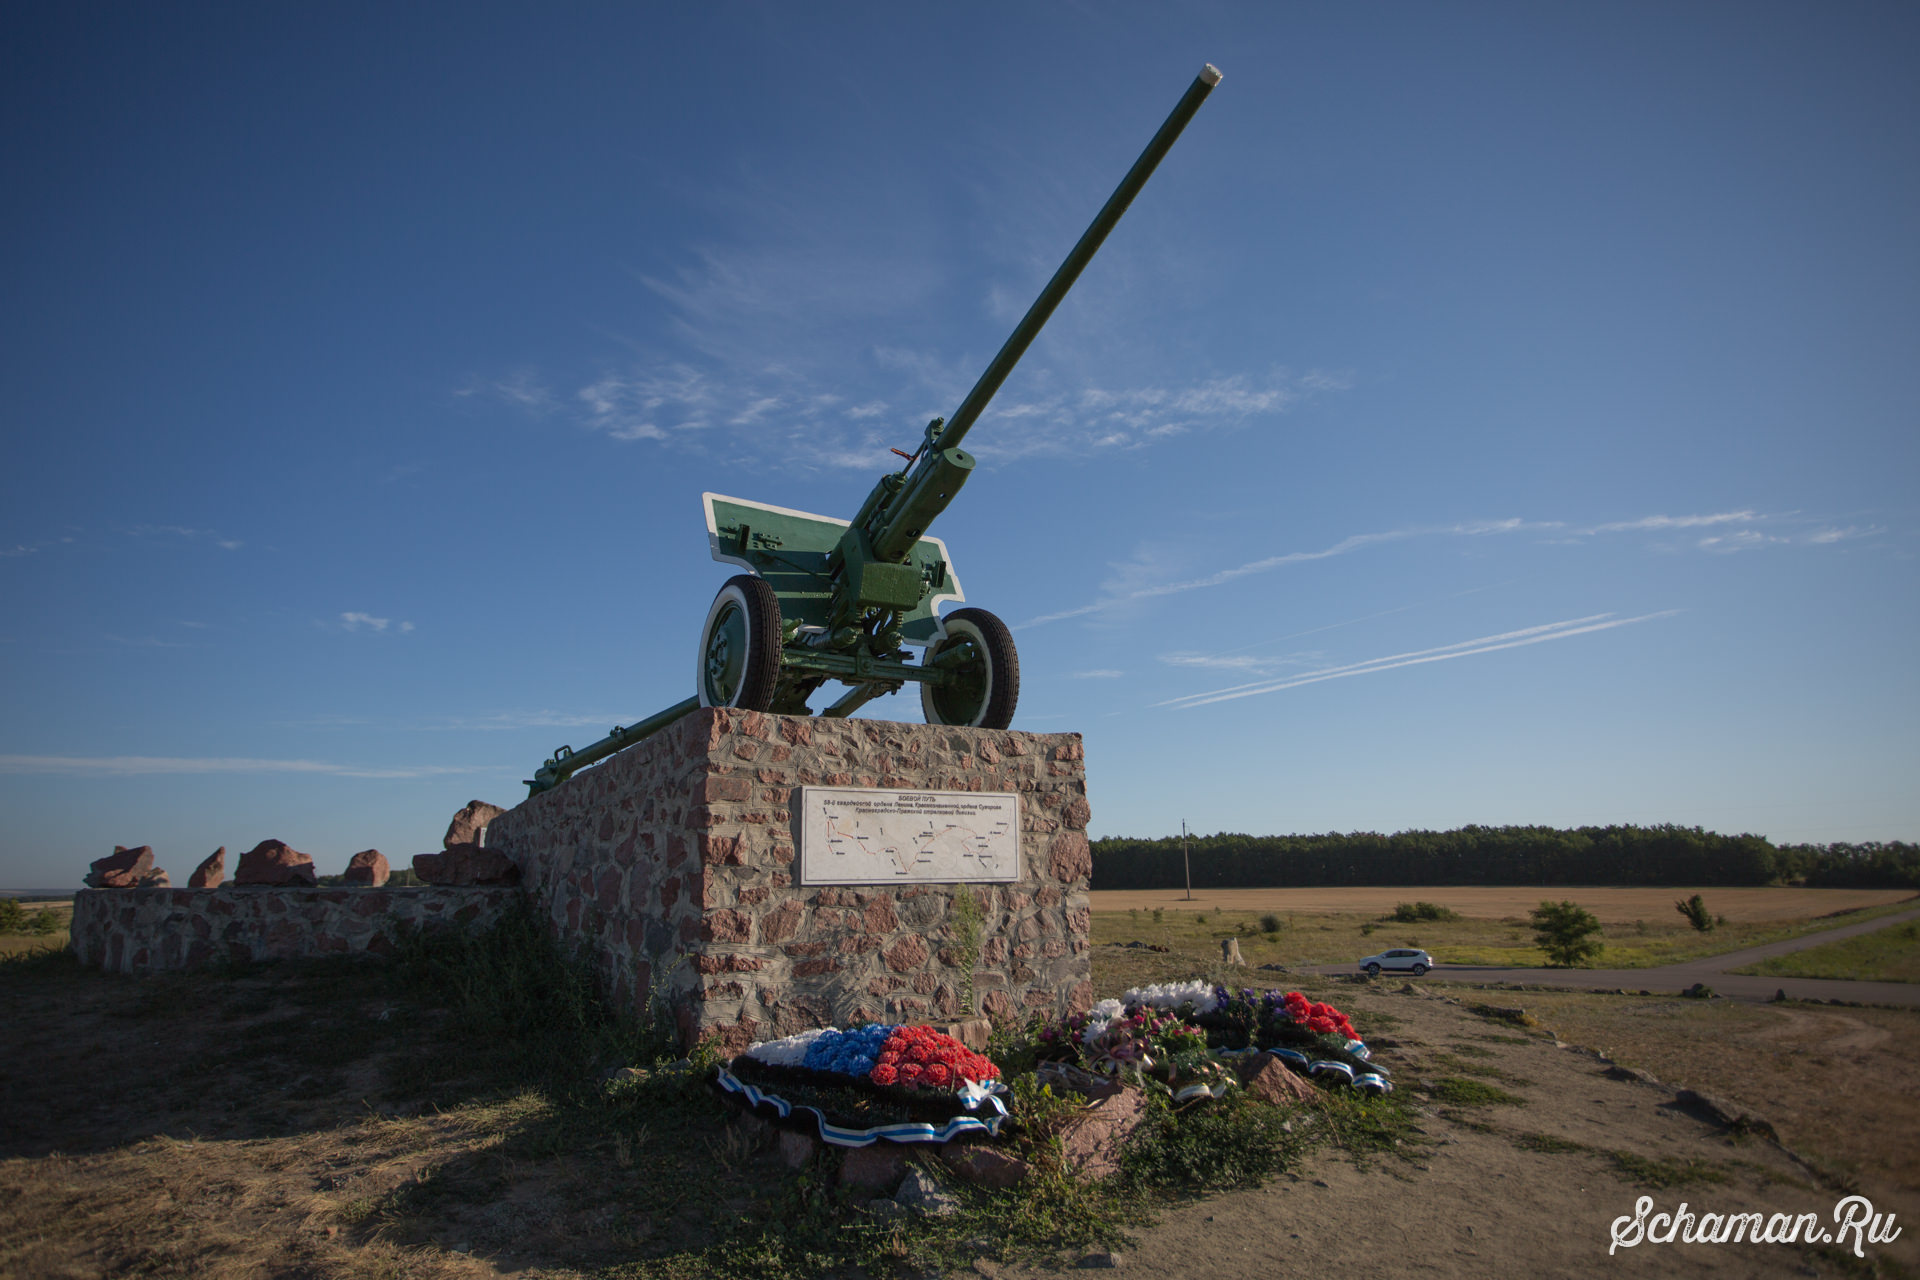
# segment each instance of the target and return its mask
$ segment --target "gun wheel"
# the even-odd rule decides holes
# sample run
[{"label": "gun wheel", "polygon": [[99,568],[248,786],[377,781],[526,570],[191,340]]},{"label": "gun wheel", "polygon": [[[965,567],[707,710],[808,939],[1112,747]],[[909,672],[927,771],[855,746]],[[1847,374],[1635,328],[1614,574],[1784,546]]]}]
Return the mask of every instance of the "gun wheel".
[{"label": "gun wheel", "polygon": [[926,663],[962,643],[971,644],[975,656],[951,669],[956,678],[942,685],[921,684],[921,696],[926,722],[934,724],[1003,729],[1010,727],[1019,695],[1019,668],[1017,654],[1009,629],[996,615],[981,609],[965,608],[949,613],[942,621],[944,636],[926,650]]},{"label": "gun wheel", "polygon": [[766,581],[754,575],[738,575],[728,580],[715,597],[702,632],[696,672],[699,705],[765,711],[772,705],[780,668],[782,625],[777,595]]}]

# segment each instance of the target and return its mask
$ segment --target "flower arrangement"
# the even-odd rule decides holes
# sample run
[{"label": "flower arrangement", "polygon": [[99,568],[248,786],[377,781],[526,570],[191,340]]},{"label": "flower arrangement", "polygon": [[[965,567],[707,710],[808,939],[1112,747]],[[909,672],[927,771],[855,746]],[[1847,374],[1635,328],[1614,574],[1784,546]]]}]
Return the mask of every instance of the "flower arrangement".
[{"label": "flower arrangement", "polygon": [[983,1084],[999,1077],[999,1067],[953,1038],[929,1028],[873,1023],[845,1030],[828,1028],[753,1046],[743,1056],[763,1066],[803,1070],[872,1083],[884,1087],[940,1093],[956,1093],[970,1084]]},{"label": "flower arrangement", "polygon": [[1157,1080],[1171,1089],[1224,1077],[1208,1052],[1207,1033],[1178,1014],[1147,1005],[1120,1010],[1116,1001],[1104,1001],[1088,1013],[1043,1026],[1038,1035],[1041,1058],[1069,1062],[1099,1074]]},{"label": "flower arrangement", "polygon": [[960,1088],[968,1083],[983,1083],[998,1077],[1000,1069],[985,1057],[970,1050],[951,1037],[927,1027],[899,1027],[893,1029],[882,1045],[869,1074],[875,1084],[924,1087],[942,1091]]},{"label": "flower arrangement", "polygon": [[869,1076],[893,1027],[875,1023],[844,1031],[829,1029],[812,1041],[800,1065],[811,1070],[856,1077]]},{"label": "flower arrangement", "polygon": [[1056,1021],[1039,1029],[1036,1045],[1040,1059],[1066,1062],[1109,1076],[1132,1074],[1157,1079],[1174,1089],[1214,1079],[1220,1074],[1214,1051],[1284,1050],[1304,1064],[1311,1061],[1339,1063],[1351,1079],[1370,1073],[1377,1079],[1382,1069],[1370,1065],[1369,1056],[1348,1016],[1334,1006],[1311,1000],[1300,992],[1231,990],[1196,981],[1135,988],[1118,999],[1102,1000],[1085,1014]]},{"label": "flower arrangement", "polygon": [[953,1038],[927,1027],[868,1024],[844,1030],[829,1028],[753,1045],[718,1070],[713,1084],[729,1101],[786,1127],[814,1133],[829,1143],[856,1147],[877,1140],[896,1142],[946,1142],[965,1133],[997,1134],[1007,1115],[998,1066]]}]

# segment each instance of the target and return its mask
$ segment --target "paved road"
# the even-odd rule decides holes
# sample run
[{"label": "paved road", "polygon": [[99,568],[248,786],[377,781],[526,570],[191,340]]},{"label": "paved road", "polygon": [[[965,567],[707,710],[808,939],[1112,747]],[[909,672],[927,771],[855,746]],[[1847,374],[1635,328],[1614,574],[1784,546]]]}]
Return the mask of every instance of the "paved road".
[{"label": "paved road", "polygon": [[[1832,980],[1740,975],[1726,972],[1765,959],[1831,943],[1920,918],[1920,908],[1793,939],[1657,968],[1623,969],[1540,969],[1495,966],[1437,965],[1430,973],[1431,978],[1452,981],[1659,992],[1679,992],[1703,982],[1720,995],[1753,1000],[1769,1000],[1780,990],[1793,999],[1854,1001],[1863,1003],[1920,1007],[1920,984]],[[1327,974],[1357,974],[1357,965],[1315,967],[1314,971]]]}]

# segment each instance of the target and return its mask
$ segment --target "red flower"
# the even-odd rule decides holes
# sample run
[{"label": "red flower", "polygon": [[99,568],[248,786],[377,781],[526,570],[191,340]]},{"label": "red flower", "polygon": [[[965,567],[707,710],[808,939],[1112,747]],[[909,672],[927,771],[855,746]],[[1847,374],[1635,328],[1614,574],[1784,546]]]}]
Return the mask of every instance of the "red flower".
[{"label": "red flower", "polygon": [[902,1083],[911,1084],[917,1082],[924,1070],[919,1064],[908,1062],[897,1068],[898,1077]]},{"label": "red flower", "polygon": [[894,1085],[898,1078],[898,1074],[893,1066],[883,1064],[874,1066],[870,1074],[874,1082],[881,1085]]},{"label": "red flower", "polygon": [[927,1083],[935,1087],[945,1087],[951,1079],[950,1069],[945,1064],[935,1063],[925,1069],[922,1079]]}]

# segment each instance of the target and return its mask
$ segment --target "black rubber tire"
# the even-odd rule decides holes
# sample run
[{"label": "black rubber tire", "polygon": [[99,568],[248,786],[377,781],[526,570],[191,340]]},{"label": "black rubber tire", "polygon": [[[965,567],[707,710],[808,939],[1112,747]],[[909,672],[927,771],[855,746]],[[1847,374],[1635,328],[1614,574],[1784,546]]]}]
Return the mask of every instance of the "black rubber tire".
[{"label": "black rubber tire", "polygon": [[1378,978],[1381,972],[1381,966],[1376,963],[1365,966],[1365,971],[1368,977],[1373,978]]},{"label": "black rubber tire", "polygon": [[998,729],[1010,727],[1019,696],[1019,667],[1017,653],[1009,628],[995,615],[982,609],[962,608],[947,614],[942,620],[944,635],[926,650],[926,662],[963,638],[971,639],[984,659],[984,671],[970,668],[985,681],[982,695],[958,705],[953,687],[937,688],[929,684],[920,685],[923,710],[927,723]]},{"label": "black rubber tire", "polygon": [[[777,595],[766,581],[754,575],[738,575],[728,580],[716,595],[703,628],[696,663],[696,686],[701,706],[726,706],[765,712],[772,704],[781,666],[782,622]],[[716,628],[725,625],[730,633],[728,646],[715,655]],[[735,660],[728,655],[734,639],[741,641],[744,652]],[[715,670],[716,657],[722,669]]]},{"label": "black rubber tire", "polygon": [[1429,971],[1427,966],[1423,964],[1415,964],[1411,970],[1413,976],[1417,978],[1423,976]]}]

